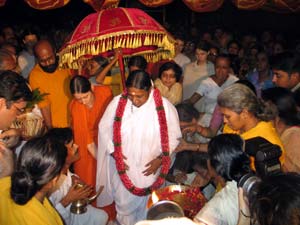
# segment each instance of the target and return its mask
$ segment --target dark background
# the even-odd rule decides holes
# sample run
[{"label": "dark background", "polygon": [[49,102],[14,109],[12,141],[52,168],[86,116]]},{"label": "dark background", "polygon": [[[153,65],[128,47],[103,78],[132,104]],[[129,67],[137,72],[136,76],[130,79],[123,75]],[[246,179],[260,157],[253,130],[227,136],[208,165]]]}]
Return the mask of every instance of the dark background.
[{"label": "dark background", "polygon": [[[155,8],[148,8],[135,0],[121,0],[119,7],[134,7],[141,8],[156,19],[161,23],[166,22],[169,24],[184,25],[188,27],[193,21],[201,31],[212,30],[216,27],[224,27],[234,32],[243,32],[252,31],[259,35],[264,30],[270,30],[283,33],[288,38],[299,39],[300,29],[299,30],[300,13],[296,13],[284,14],[269,12],[261,10],[252,11],[238,10],[229,0],[225,0],[223,5],[218,11],[207,13],[199,13],[193,12],[180,0],[175,0],[167,6]],[[72,0],[65,6],[59,9],[47,10],[37,10],[30,7],[22,0],[7,0],[5,6],[0,8],[0,26],[5,24],[18,25],[25,23],[35,24],[45,29],[51,26],[60,28],[68,26],[73,28],[87,15],[94,12],[93,8],[81,0]],[[165,10],[165,18],[163,13]]]}]

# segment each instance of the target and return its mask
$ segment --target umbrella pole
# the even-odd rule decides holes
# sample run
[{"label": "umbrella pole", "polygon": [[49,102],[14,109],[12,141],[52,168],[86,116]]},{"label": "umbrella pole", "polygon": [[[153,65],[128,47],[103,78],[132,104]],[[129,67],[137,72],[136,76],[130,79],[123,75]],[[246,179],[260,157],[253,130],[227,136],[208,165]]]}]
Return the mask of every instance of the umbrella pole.
[{"label": "umbrella pole", "polygon": [[118,59],[119,66],[121,75],[122,85],[124,91],[126,89],[125,82],[126,78],[125,77],[125,70],[124,65],[123,58],[122,54],[119,54]]}]

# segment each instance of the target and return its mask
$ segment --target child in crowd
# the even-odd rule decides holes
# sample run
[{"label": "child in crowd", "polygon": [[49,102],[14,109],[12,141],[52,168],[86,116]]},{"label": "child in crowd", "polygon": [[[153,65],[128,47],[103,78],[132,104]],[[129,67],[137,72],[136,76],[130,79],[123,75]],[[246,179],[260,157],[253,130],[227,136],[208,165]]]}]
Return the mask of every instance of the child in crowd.
[{"label": "child in crowd", "polygon": [[[87,211],[82,214],[77,214],[71,213],[70,208],[73,201],[79,200],[88,198],[93,193],[93,188],[90,186],[84,184],[77,175],[70,172],[69,168],[73,162],[77,161],[81,157],[78,153],[78,147],[73,141],[73,136],[71,128],[53,128],[46,134],[50,139],[52,138],[65,145],[68,151],[66,161],[64,166],[62,170],[62,173],[58,182],[57,189],[54,193],[51,194],[50,199],[54,206],[62,217],[66,225],[80,225],[84,224],[89,225],[105,225],[108,219],[108,215],[102,210],[94,207],[90,205],[87,205]],[[78,188],[78,184],[82,184],[82,187]]]}]

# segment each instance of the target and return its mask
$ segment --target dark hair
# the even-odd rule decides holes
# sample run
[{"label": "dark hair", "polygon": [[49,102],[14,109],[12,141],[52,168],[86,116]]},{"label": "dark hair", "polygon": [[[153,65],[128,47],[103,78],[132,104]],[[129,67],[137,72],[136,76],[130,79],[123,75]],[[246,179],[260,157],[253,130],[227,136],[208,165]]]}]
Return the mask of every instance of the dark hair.
[{"label": "dark hair", "polygon": [[197,121],[198,120],[200,115],[199,114],[198,110],[192,105],[190,104],[180,103],[175,106],[176,109],[179,117],[179,120],[183,122],[191,122],[193,119],[194,117]]},{"label": "dark hair", "polygon": [[174,39],[176,40],[177,39],[183,41],[185,43],[186,42],[186,38],[184,34],[182,33],[177,33],[175,34],[174,35]]},{"label": "dark hair", "polygon": [[60,173],[65,161],[67,153],[66,147],[60,143],[52,139],[50,139],[44,136],[45,137],[40,137],[31,139],[23,146],[17,162],[16,169],[11,177],[11,196],[14,202],[20,205],[24,205],[40,190],[54,178]]},{"label": "dark hair", "polygon": [[91,84],[89,80],[85,77],[78,75],[77,75],[73,77],[70,82],[70,88],[71,94],[80,93],[86,93],[90,91],[91,91]]},{"label": "dark hair", "polygon": [[223,54],[218,54],[216,57],[216,61],[220,59],[224,59],[228,61],[230,67],[231,60],[228,54],[221,53]]},{"label": "dark hair", "polygon": [[292,92],[289,90],[285,88],[279,87],[274,87],[262,91],[262,98],[266,101],[270,101],[276,106],[278,117],[279,117],[281,121],[283,121],[285,125],[291,126],[300,125],[300,118],[299,113],[297,110],[297,106]]},{"label": "dark hair", "polygon": [[31,101],[32,97],[32,92],[26,80],[20,75],[12,71],[5,71],[1,73],[0,74],[0,98],[4,98],[7,102],[7,106],[11,106],[9,105],[13,102],[19,101],[17,100]]},{"label": "dark hair", "polygon": [[126,81],[126,86],[127,88],[131,88],[131,87],[147,91],[149,91],[152,85],[150,75],[146,72],[143,70],[135,70],[137,71],[132,71],[129,75]]},{"label": "dark hair", "polygon": [[287,51],[289,52],[284,52],[279,54],[272,58],[271,63],[272,69],[281,70],[288,73],[289,75],[289,77],[292,73],[296,72],[300,73],[300,58],[298,53]]},{"label": "dark hair", "polygon": [[181,78],[182,74],[182,70],[180,66],[177,63],[173,62],[167,62],[163,64],[159,69],[159,78],[161,79],[162,74],[163,72],[168,70],[171,69],[173,70],[175,74],[176,82],[179,82]]},{"label": "dark hair", "polygon": [[145,70],[147,66],[147,62],[145,58],[143,56],[139,55],[135,56],[133,56],[129,58],[128,64],[128,68],[132,66],[136,66],[137,67],[141,70]]},{"label": "dark hair", "polygon": [[221,177],[225,179],[225,181],[233,181],[231,180],[238,181],[245,174],[250,172],[250,160],[246,153],[243,150],[244,142],[242,138],[238,135],[234,134],[220,134],[220,135],[213,137],[210,141],[208,145],[208,153],[211,165]]},{"label": "dark hair", "polygon": [[[98,70],[94,73],[96,74],[102,71],[109,63],[108,59],[102,56],[99,55],[92,58],[92,60],[94,60],[99,66]],[[108,76],[111,75],[111,71],[110,70],[107,74]]]},{"label": "dark hair", "polygon": [[293,93],[295,101],[298,107],[300,107],[300,89],[298,89]]},{"label": "dark hair", "polygon": [[277,173],[268,176],[263,179],[258,185],[256,197],[253,200],[252,204],[250,206],[252,216],[253,214],[255,225],[257,221],[259,225],[300,225],[300,175],[295,173]]},{"label": "dark hair", "polygon": [[240,50],[241,46],[241,44],[236,40],[232,40],[230,41],[229,41],[227,45],[227,49],[229,49],[232,44],[236,44]]},{"label": "dark hair", "polygon": [[39,37],[39,32],[37,27],[31,27],[27,26],[23,31],[21,35],[22,39],[26,39],[24,38],[29,35],[35,35],[38,39]]},{"label": "dark hair", "polygon": [[192,151],[187,150],[187,151],[178,152],[176,155],[176,157],[173,164],[172,169],[176,169],[184,172],[189,173],[193,172],[192,163],[191,165],[192,157]]},{"label": "dark hair", "polygon": [[197,44],[196,49],[198,49],[208,52],[209,51],[211,46],[210,45],[210,44],[205,41],[201,41]]},{"label": "dark hair", "polygon": [[200,168],[207,169],[207,161],[209,158],[209,157],[208,153],[204,152],[196,152],[192,151],[191,164],[193,169],[195,170],[195,166],[199,166]]},{"label": "dark hair", "polygon": [[54,139],[60,143],[65,145],[69,143],[73,140],[73,133],[71,128],[67,127],[63,128],[53,128],[49,130],[46,134],[47,137],[51,139]]},{"label": "dark hair", "polygon": [[235,82],[236,83],[242,84],[246,86],[253,91],[253,93],[257,96],[256,88],[255,87],[249,80],[245,79],[240,79]]}]

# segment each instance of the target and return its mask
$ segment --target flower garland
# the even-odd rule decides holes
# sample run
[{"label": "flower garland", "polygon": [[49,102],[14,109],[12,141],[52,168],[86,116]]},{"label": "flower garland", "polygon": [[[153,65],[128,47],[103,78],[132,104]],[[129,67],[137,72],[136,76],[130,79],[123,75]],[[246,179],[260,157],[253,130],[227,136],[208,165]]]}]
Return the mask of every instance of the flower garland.
[{"label": "flower garland", "polygon": [[168,128],[167,125],[165,112],[162,100],[160,93],[157,89],[154,89],[153,94],[154,99],[160,128],[160,135],[162,151],[162,166],[159,175],[156,180],[151,186],[144,188],[140,188],[135,186],[127,175],[123,158],[122,149],[122,143],[121,132],[122,120],[128,98],[127,94],[124,92],[120,98],[117,108],[113,126],[114,157],[116,162],[116,167],[122,182],[127,189],[129,191],[133,194],[139,196],[143,196],[151,193],[151,191],[158,189],[163,183],[168,172],[170,167],[169,146]]}]

